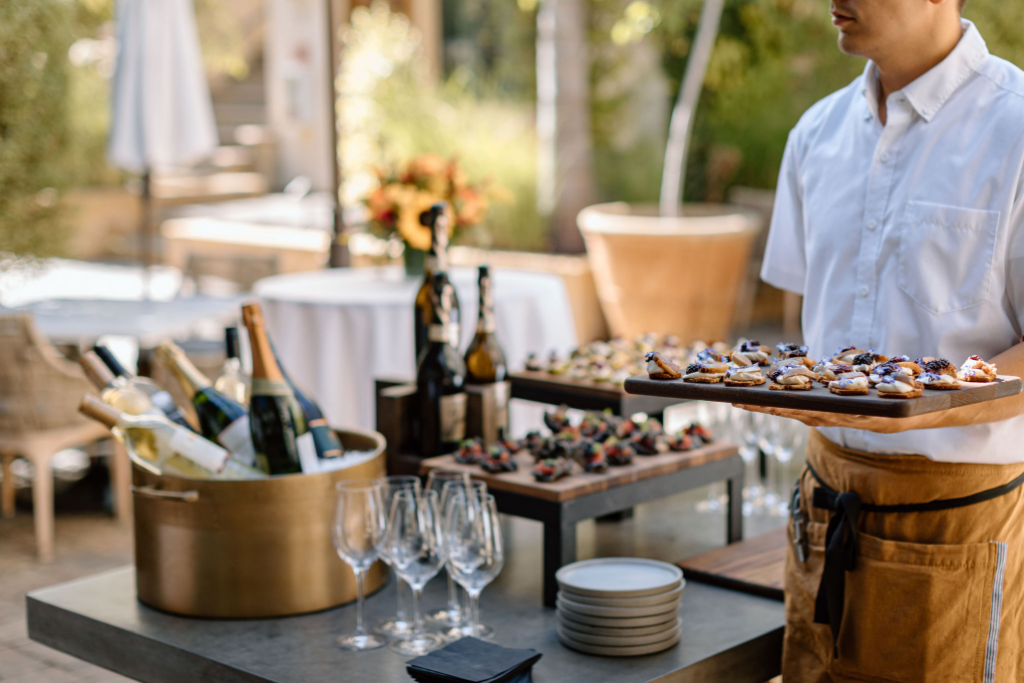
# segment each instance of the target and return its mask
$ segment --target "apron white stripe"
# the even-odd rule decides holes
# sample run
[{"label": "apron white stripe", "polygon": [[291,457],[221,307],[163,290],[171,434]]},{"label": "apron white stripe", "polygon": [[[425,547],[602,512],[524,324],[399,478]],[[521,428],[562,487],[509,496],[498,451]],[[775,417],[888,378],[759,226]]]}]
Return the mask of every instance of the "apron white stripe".
[{"label": "apron white stripe", "polygon": [[1007,544],[1002,542],[996,542],[997,548],[997,560],[992,590],[989,631],[986,651],[983,683],[995,683],[996,664],[1000,626],[1001,609],[1007,550]]}]

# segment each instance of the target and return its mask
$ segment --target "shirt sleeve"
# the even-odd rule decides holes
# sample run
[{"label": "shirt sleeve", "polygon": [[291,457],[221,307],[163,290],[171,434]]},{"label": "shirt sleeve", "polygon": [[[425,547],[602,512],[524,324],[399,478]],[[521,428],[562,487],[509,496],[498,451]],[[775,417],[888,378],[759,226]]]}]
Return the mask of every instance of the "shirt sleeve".
[{"label": "shirt sleeve", "polygon": [[807,273],[805,245],[805,225],[800,183],[798,177],[796,134],[796,129],[790,134],[784,154],[778,182],[772,218],[761,270],[761,279],[778,288],[803,295]]}]

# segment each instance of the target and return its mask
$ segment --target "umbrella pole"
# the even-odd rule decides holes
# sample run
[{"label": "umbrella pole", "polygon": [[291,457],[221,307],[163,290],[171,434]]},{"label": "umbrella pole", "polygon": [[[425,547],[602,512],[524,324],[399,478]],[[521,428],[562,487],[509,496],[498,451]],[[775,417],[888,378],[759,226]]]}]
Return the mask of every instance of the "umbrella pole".
[{"label": "umbrella pole", "polygon": [[141,199],[142,203],[141,231],[142,243],[142,259],[143,271],[142,276],[143,300],[149,300],[151,287],[151,268],[154,258],[152,227],[151,186],[151,174],[148,166],[142,175]]},{"label": "umbrella pole", "polygon": [[337,108],[336,104],[338,96],[336,85],[337,71],[340,58],[340,49],[338,34],[340,29],[341,9],[336,4],[338,0],[326,0],[327,24],[328,33],[327,40],[329,63],[327,71],[329,80],[327,94],[331,137],[332,161],[331,167],[333,196],[333,232],[329,256],[329,267],[344,267],[350,263],[340,191],[341,187],[342,173],[340,156]]}]

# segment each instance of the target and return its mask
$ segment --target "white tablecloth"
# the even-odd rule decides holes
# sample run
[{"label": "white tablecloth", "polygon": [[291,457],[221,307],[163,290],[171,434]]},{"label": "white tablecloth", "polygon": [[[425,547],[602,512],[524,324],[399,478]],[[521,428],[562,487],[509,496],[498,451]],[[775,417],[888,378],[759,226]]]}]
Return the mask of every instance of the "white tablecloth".
[{"label": "white tablecloth", "polygon": [[[253,290],[262,302],[270,334],[285,367],[296,383],[314,393],[332,425],[375,428],[374,379],[379,378],[413,378],[415,373],[413,330],[413,302],[421,279],[407,278],[399,267],[353,269],[337,269],[275,276],[258,281]],[[511,369],[520,369],[528,353],[545,354],[555,350],[564,355],[578,344],[568,296],[562,279],[555,275],[527,271],[492,269],[497,333]],[[463,352],[474,334],[477,311],[476,269],[456,268],[450,274],[459,296],[462,315],[462,348]]]}]

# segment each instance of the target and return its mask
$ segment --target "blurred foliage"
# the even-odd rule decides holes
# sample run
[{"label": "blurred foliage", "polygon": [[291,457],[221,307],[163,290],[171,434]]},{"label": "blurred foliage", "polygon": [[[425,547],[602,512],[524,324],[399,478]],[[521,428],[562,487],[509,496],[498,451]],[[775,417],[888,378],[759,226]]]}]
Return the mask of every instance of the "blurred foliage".
[{"label": "blurred foliage", "polygon": [[464,90],[486,99],[511,99],[519,101],[533,101],[536,89],[534,47],[536,39],[536,23],[533,11],[538,0],[518,0],[518,4],[501,0],[446,0],[443,16],[444,60],[445,73]]},{"label": "blurred foliage", "polygon": [[0,252],[43,256],[61,253],[67,233],[67,226],[59,206],[60,192],[67,186],[69,178],[62,161],[71,133],[67,95],[68,79],[66,54],[72,39],[69,29],[70,7],[62,0],[34,0],[30,2],[0,2],[0,161]]}]

